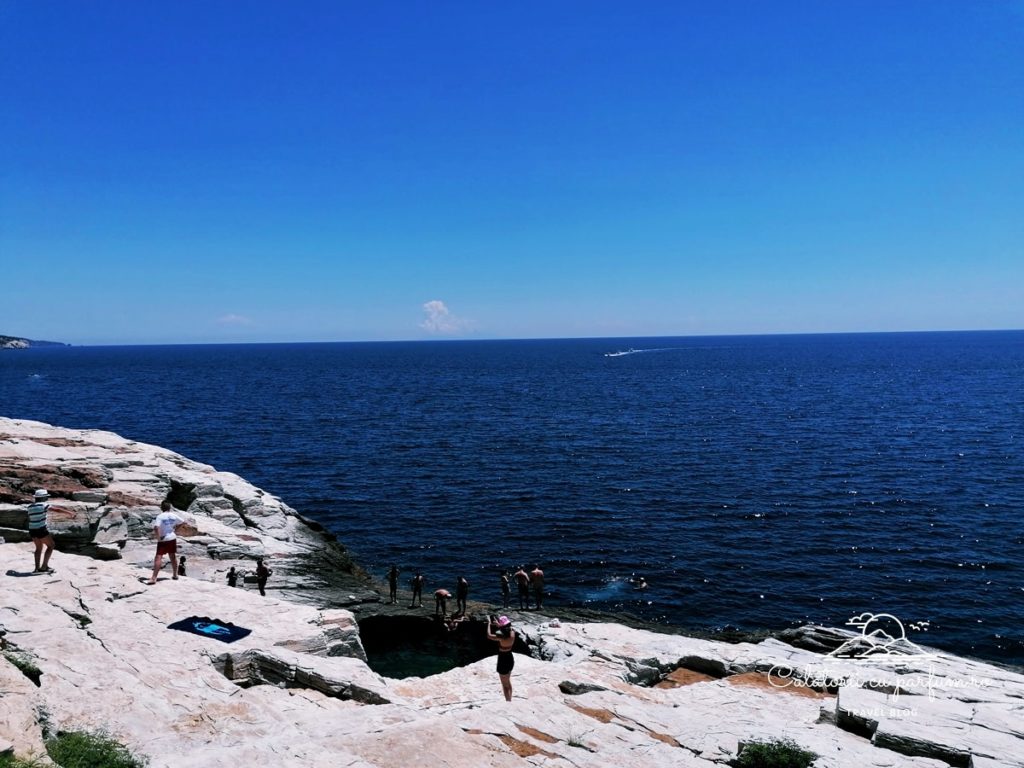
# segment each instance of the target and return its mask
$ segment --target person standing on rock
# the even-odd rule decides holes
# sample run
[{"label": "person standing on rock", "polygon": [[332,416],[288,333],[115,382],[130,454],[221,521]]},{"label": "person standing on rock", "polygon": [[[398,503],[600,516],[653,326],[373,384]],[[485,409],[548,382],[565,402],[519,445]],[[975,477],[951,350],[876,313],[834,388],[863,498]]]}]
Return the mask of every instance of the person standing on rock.
[{"label": "person standing on rock", "polygon": [[266,566],[262,557],[256,559],[256,575],[258,588],[261,596],[266,596],[265,589],[269,576],[272,575],[272,570]]},{"label": "person standing on rock", "polygon": [[524,610],[529,608],[529,585],[530,577],[521,565],[514,575],[517,585],[520,610]]},{"label": "person standing on rock", "polygon": [[498,643],[498,654],[496,670],[498,674],[506,701],[511,702],[512,698],[512,687],[510,677],[514,667],[513,649],[517,635],[512,628],[510,620],[506,615],[496,619],[492,616],[488,624],[487,635],[488,639]]},{"label": "person standing on rock", "polygon": [[510,582],[511,578],[508,571],[503,571],[500,576],[500,583],[503,606],[503,608],[508,609],[510,604]]},{"label": "person standing on rock", "polygon": [[462,615],[466,615],[468,593],[469,589],[469,582],[465,577],[460,575],[457,580],[457,589],[456,593],[457,601],[457,608],[456,613]]},{"label": "person standing on rock", "polygon": [[154,533],[157,539],[157,549],[154,564],[153,572],[148,584],[152,585],[156,583],[159,572],[162,566],[164,554],[169,556],[172,568],[172,579],[178,580],[177,543],[176,529],[188,522],[170,510],[172,509],[170,502],[165,500],[161,505],[161,511],[156,517],[153,522]]},{"label": "person standing on rock", "polygon": [[538,563],[530,573],[530,585],[534,595],[535,607],[539,611],[542,607],[544,589],[544,574]]},{"label": "person standing on rock", "polygon": [[411,607],[422,607],[422,593],[425,577],[418,571],[411,581],[412,591],[412,603]]},{"label": "person standing on rock", "polygon": [[237,585],[238,574],[234,566],[232,566],[227,573],[226,577],[227,583],[229,587],[236,587]]},{"label": "person standing on rock", "polygon": [[389,594],[389,604],[397,604],[397,588],[400,571],[394,563],[388,572]]},{"label": "person standing on rock", "polygon": [[34,492],[33,502],[28,508],[28,532],[34,544],[34,573],[52,573],[53,571],[48,564],[55,545],[54,540],[47,527],[48,512],[50,508],[48,491],[44,489],[39,489]]}]

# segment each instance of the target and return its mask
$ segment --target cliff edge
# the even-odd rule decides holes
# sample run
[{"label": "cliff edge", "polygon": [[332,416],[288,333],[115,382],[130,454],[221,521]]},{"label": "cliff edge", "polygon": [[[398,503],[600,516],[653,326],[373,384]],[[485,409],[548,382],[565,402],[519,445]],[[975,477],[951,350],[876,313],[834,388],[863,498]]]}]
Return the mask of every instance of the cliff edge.
[{"label": "cliff edge", "polygon": [[[730,765],[749,742],[787,739],[816,754],[815,767],[1024,767],[1024,675],[919,647],[894,649],[893,656],[835,655],[835,648],[858,648],[855,635],[825,628],[808,628],[794,638],[803,648],[776,640],[734,644],[656,633],[611,623],[575,624],[538,616],[516,618],[529,654],[516,654],[512,702],[503,700],[492,656],[430,677],[386,678],[370,670],[356,618],[343,601],[356,605],[375,596],[337,543],[308,525],[284,503],[235,477],[167,451],[102,432],[66,430],[34,422],[0,419],[0,512],[6,544],[0,545],[0,645],[0,753],[41,754],[44,735],[64,730],[103,729],[154,766],[350,766],[354,768],[578,766],[602,768],[709,768]],[[196,517],[196,532],[182,539],[190,576],[146,586],[154,546],[144,535],[160,501],[167,497]],[[55,574],[32,574],[32,544],[18,540],[27,496],[36,485],[49,488],[55,505],[70,508],[56,526],[60,548],[51,561]],[[247,564],[259,553],[283,569],[280,586],[266,597],[223,583],[228,564]],[[195,615],[252,630],[234,643],[170,628]],[[304,569],[312,558],[335,564],[352,588],[350,595],[328,574],[312,575]],[[456,633],[481,633],[482,626],[466,621]]]}]

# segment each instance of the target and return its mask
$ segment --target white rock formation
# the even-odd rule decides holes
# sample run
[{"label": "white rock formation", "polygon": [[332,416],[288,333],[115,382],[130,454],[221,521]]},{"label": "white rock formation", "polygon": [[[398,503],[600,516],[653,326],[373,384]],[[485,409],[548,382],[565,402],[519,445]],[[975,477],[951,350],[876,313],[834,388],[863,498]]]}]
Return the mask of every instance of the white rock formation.
[{"label": "white rock formation", "polygon": [[[314,605],[316,594],[329,600],[336,589],[281,590],[263,599],[253,589],[232,589],[223,584],[225,562],[208,556],[224,546],[296,559],[318,539],[285,505],[236,479],[151,446],[139,446],[107,433],[78,432],[0,419],[0,459],[9,493],[21,493],[17,472],[62,464],[84,473],[106,469],[111,479],[98,487],[106,501],[80,501],[75,524],[87,528],[92,546],[102,531],[124,558],[103,561],[65,552],[53,555],[54,575],[32,574],[31,543],[0,544],[0,633],[7,656],[42,672],[38,687],[10,661],[0,658],[0,750],[41,754],[45,730],[105,729],[154,766],[352,766],[356,768],[573,766],[603,768],[707,767],[727,765],[749,741],[786,738],[817,754],[817,768],[1024,767],[1024,676],[994,666],[940,654],[891,660],[834,659],[772,639],[756,644],[731,644],[644,631],[613,624],[559,624],[528,614],[513,614],[535,657],[516,655],[513,702],[503,701],[492,657],[430,678],[382,678],[367,666],[354,617],[348,610]],[[194,576],[145,585],[153,545],[133,536],[174,486],[193,485],[197,530],[183,545],[196,553]],[[252,629],[252,634],[230,645],[166,627],[192,614],[211,616]],[[143,503],[111,505],[114,492]],[[817,629],[814,639],[844,638],[833,631]],[[825,682],[833,694],[803,685]],[[458,632],[483,632],[468,621]],[[231,496],[231,510],[213,501]],[[268,526],[236,522],[244,516]],[[9,521],[18,504],[6,504]]]},{"label": "white rock formation", "polygon": [[289,591],[295,599],[322,605],[346,606],[379,599],[358,576],[344,549],[278,499],[229,472],[221,472],[170,451],[97,430],[69,430],[31,421],[0,418],[0,536],[9,541],[28,541],[26,508],[36,487],[50,490],[52,507],[49,524],[60,549],[108,559],[123,558],[137,565],[152,561],[151,523],[164,499],[196,518],[200,529],[184,539],[181,553],[187,557],[190,575],[222,580],[230,567],[252,573],[256,557],[265,557],[275,574],[268,587],[273,591]]}]

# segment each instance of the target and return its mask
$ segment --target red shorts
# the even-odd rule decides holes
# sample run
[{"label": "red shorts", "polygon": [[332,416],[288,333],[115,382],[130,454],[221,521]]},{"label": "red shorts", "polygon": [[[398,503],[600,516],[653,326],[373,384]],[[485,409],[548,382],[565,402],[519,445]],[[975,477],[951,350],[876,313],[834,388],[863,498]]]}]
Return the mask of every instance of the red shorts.
[{"label": "red shorts", "polygon": [[159,541],[157,547],[157,556],[164,555],[176,555],[177,547],[177,539],[173,539],[168,541]]}]

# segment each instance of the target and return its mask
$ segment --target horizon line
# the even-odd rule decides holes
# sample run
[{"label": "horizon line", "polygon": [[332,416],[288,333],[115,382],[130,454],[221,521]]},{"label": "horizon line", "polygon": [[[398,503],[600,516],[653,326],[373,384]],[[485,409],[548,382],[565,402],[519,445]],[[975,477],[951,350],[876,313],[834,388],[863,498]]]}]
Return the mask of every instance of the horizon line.
[{"label": "horizon line", "polygon": [[[379,339],[263,341],[196,341],[164,342],[83,343],[45,342],[46,346],[30,347],[31,349],[81,347],[152,347],[175,346],[255,346],[301,344],[386,344],[552,341],[616,341],[642,339],[690,339],[790,337],[809,336],[850,336],[934,334],[1014,333],[1024,331],[1024,328],[990,328],[986,329],[949,329],[862,331],[812,331],[749,333],[719,333],[671,335],[581,336],[497,337],[462,337]],[[5,335],[11,338],[33,340],[26,337]]]}]

